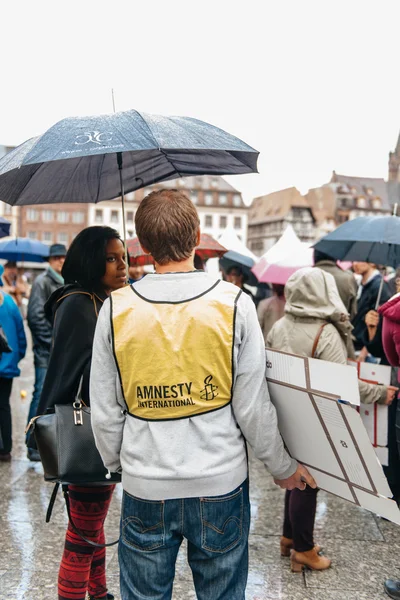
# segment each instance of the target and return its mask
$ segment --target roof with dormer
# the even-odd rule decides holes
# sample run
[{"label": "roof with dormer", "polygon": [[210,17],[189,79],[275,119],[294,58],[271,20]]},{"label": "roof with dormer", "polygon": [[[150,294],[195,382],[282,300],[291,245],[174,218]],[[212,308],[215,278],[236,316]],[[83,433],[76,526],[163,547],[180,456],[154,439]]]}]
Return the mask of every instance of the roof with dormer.
[{"label": "roof with dormer", "polygon": [[295,186],[287,189],[277,191],[270,194],[255,198],[250,206],[249,215],[249,224],[254,224],[281,220],[285,218],[292,208],[303,208],[311,210],[311,208],[304,197]]},{"label": "roof with dormer", "polygon": [[355,176],[350,176],[339,174],[334,171],[330,182],[336,184],[336,192],[355,197],[376,198],[380,198],[382,203],[382,209],[390,209],[388,189],[387,182],[382,178],[359,177]]}]

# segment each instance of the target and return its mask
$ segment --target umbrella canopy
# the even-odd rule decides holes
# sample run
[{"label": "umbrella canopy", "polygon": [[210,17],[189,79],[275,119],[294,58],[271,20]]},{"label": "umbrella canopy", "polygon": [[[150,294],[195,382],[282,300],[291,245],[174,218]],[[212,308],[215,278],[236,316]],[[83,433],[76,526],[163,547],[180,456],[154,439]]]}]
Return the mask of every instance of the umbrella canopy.
[{"label": "umbrella canopy", "polygon": [[10,235],[10,231],[11,223],[2,217],[0,217],[0,238],[9,236]]},{"label": "umbrella canopy", "polygon": [[222,245],[210,235],[205,233],[201,233],[199,246],[196,247],[196,254],[199,255],[203,262],[211,258],[215,258],[223,256],[227,252],[227,248]]},{"label": "umbrella canopy", "polygon": [[400,265],[400,217],[394,216],[388,216],[380,217],[371,216],[367,217],[360,217],[346,222],[323,238],[314,245],[316,249],[335,259],[343,261],[360,261],[374,263],[378,265],[390,266],[395,268]]},{"label": "umbrella canopy", "polygon": [[76,202],[97,203],[152,184],[186,175],[222,174],[239,174],[257,172],[258,152],[236,137],[208,123],[189,117],[169,117],[130,110],[125,112],[96,116],[66,118],[57,123],[39,137],[30,139],[10,152],[0,160],[0,198],[8,204],[19,205]]},{"label": "umbrella canopy", "polygon": [[[223,255],[227,252],[227,249],[217,242],[211,235],[202,233],[200,239],[200,244],[196,248],[196,252],[204,262],[210,258],[219,257]],[[140,265],[142,266],[147,265],[154,264],[154,260],[152,256],[144,253],[137,236],[127,241],[127,248],[131,260],[131,264]]]},{"label": "umbrella canopy", "polygon": [[256,286],[258,282],[257,278],[251,269],[255,263],[254,259],[248,256],[243,255],[233,250],[228,250],[230,251],[226,252],[219,262],[221,268],[226,272],[232,267],[239,266],[247,278],[246,284],[252,286]]},{"label": "umbrella canopy", "polygon": [[41,242],[27,238],[17,238],[10,240],[5,240],[0,243],[0,258],[10,261],[39,262],[44,262],[49,255],[49,247]]}]

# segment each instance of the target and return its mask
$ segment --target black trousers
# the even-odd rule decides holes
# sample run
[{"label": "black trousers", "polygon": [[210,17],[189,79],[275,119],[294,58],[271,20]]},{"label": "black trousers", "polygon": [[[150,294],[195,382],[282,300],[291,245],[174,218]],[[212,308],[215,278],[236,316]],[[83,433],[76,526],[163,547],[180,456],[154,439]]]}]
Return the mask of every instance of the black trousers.
[{"label": "black trousers", "polygon": [[0,454],[7,454],[11,452],[12,444],[12,431],[11,412],[10,401],[13,379],[0,378],[0,450]]},{"label": "black trousers", "polygon": [[307,485],[304,491],[297,489],[286,491],[285,500],[285,507],[283,531],[283,536],[293,540],[293,546],[295,551],[304,552],[314,549],[314,543],[313,534],[316,510],[318,489],[313,489]]}]

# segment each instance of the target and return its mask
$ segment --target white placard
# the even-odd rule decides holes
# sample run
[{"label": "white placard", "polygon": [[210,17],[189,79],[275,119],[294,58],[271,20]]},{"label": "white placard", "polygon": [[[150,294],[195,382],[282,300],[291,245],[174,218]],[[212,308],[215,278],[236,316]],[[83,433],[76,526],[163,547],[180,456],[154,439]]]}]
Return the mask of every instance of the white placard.
[{"label": "white placard", "polygon": [[[271,399],[277,410],[279,427],[286,446],[291,456],[307,466],[320,488],[388,518],[394,522],[400,524],[400,512],[395,502],[388,499],[392,495],[383,471],[357,408],[348,403],[349,399],[356,398],[358,391],[357,371],[352,367],[267,350],[267,379]],[[338,366],[341,372],[341,382],[337,381],[339,375]]]}]

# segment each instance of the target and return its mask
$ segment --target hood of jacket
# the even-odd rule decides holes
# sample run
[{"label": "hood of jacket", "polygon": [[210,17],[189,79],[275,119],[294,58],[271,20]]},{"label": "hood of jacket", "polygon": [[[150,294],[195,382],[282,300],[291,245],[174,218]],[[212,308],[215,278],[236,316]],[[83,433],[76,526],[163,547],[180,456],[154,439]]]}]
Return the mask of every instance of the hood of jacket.
[{"label": "hood of jacket", "polygon": [[387,319],[400,324],[400,293],[394,296],[388,301],[379,308],[379,313]]},{"label": "hood of jacket", "polygon": [[287,282],[285,288],[285,293],[286,301],[285,312],[297,318],[313,318],[323,320],[331,323],[338,329],[339,333],[343,336],[349,333],[352,329],[347,311],[339,295],[334,277],[321,269],[310,267],[299,269],[299,270],[292,275]]}]

